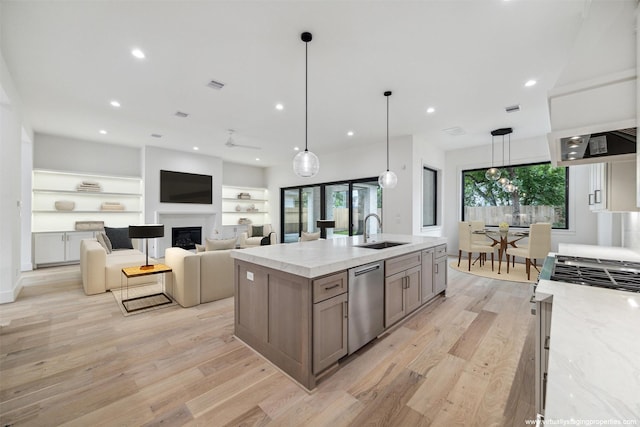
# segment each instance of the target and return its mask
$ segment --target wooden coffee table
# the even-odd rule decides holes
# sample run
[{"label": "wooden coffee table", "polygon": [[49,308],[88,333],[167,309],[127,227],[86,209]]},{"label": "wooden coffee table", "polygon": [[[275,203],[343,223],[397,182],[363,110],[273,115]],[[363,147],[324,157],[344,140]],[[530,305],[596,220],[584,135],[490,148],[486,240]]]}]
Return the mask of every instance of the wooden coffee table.
[{"label": "wooden coffee table", "polygon": [[[172,272],[171,267],[163,264],[156,264],[149,266],[139,266],[122,268],[122,274],[124,278],[121,282],[120,290],[122,303],[125,309],[128,313],[154,307],[172,303],[172,299],[165,293],[165,279],[164,274]],[[128,298],[129,290],[129,279],[151,275],[162,274],[162,292]],[[126,284],[126,298],[122,298],[123,288],[123,280]]]}]

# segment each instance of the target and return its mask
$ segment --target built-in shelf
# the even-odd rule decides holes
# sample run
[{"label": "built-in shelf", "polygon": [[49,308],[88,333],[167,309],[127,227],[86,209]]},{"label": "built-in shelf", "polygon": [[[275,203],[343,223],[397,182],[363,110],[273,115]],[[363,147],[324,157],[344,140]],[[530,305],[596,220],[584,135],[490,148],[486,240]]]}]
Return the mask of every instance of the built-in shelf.
[{"label": "built-in shelf", "polygon": [[[229,186],[222,186],[222,225],[226,227],[236,227],[246,225],[245,222],[248,220],[257,225],[270,224],[270,217],[268,211],[268,190],[265,188],[240,187]],[[239,198],[241,193],[246,196]]]}]

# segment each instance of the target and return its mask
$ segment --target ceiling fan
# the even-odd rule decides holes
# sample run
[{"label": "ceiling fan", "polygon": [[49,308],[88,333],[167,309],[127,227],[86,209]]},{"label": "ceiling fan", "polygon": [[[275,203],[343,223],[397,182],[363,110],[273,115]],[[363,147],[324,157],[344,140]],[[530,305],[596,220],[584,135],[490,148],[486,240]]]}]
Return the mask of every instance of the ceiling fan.
[{"label": "ceiling fan", "polygon": [[238,144],[234,142],[233,138],[233,134],[235,131],[231,129],[228,130],[229,133],[229,137],[226,143],[224,144],[228,147],[233,148],[242,148],[257,149],[261,149],[261,147],[249,145]]}]

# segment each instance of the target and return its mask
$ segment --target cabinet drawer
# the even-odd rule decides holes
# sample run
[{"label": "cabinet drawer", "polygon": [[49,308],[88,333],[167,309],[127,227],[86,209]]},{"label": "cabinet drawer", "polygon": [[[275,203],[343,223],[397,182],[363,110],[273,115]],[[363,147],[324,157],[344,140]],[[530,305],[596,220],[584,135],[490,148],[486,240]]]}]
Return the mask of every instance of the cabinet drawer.
[{"label": "cabinet drawer", "polygon": [[347,272],[344,271],[339,273],[313,280],[313,303],[319,302],[340,294],[347,292],[348,288],[347,281]]},{"label": "cabinet drawer", "polygon": [[385,261],[385,277],[388,277],[399,272],[406,270],[413,267],[421,264],[421,252],[417,251],[409,254],[389,259]]},{"label": "cabinet drawer", "polygon": [[447,250],[446,245],[440,245],[435,247],[435,252],[434,256],[437,260],[437,258],[442,258],[447,256]]}]

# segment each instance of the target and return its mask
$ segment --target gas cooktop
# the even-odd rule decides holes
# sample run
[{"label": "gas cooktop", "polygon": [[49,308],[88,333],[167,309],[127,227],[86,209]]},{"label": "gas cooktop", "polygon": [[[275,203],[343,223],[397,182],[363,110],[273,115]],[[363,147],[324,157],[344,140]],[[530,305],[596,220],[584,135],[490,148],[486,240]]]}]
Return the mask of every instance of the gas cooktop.
[{"label": "gas cooktop", "polygon": [[640,292],[640,262],[636,262],[619,260],[611,260],[558,255],[556,257],[550,280],[566,282],[576,284],[635,292]]}]

